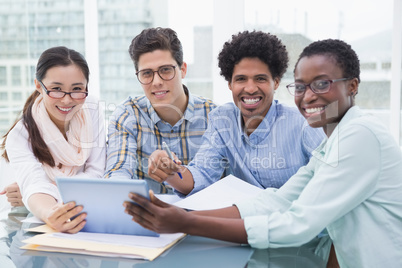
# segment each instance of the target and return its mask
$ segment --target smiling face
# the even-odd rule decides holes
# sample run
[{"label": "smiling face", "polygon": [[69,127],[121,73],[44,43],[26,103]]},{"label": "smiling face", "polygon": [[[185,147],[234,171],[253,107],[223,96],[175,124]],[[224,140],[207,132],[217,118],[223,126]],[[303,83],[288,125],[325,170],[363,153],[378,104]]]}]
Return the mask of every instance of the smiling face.
[{"label": "smiling face", "polygon": [[274,93],[279,84],[279,79],[274,79],[267,65],[258,58],[243,58],[234,68],[232,78],[229,84],[229,87],[232,92],[233,100],[241,112],[247,132],[250,133],[257,128],[269,110],[273,100]]},{"label": "smiling face", "polygon": [[[48,91],[80,92],[86,92],[87,80],[80,68],[75,65],[70,65],[68,66],[59,66],[48,69],[45,76],[41,81]],[[63,133],[64,135],[66,129],[68,129],[69,122],[73,116],[81,107],[84,103],[85,99],[76,100],[67,95],[60,99],[55,99],[48,96],[42,87],[39,81],[35,80],[36,90],[40,92],[43,97],[43,101],[50,118]]]},{"label": "smiling face", "polygon": [[[307,120],[310,126],[315,127],[323,127],[323,128],[328,137],[343,117],[346,112],[354,105],[354,97],[358,88],[358,81],[355,77],[354,79],[336,82],[332,83],[328,92],[321,94],[315,94],[308,86],[303,96],[295,97],[295,102],[300,112]],[[332,57],[325,55],[313,55],[313,56],[301,58],[295,69],[295,82],[308,84],[315,80],[322,79],[327,79],[331,80],[343,78],[343,71],[336,63]]]},{"label": "smiling face", "polygon": [[187,66],[184,62],[181,67],[180,67],[172,56],[171,52],[167,50],[154,50],[154,51],[142,54],[139,58],[138,63],[138,71],[149,69],[156,71],[162,66],[169,65],[175,66],[175,75],[173,79],[168,81],[163,80],[155,71],[153,81],[147,85],[142,85],[145,94],[155,109],[158,112],[158,106],[161,107],[172,105],[172,108],[177,109],[178,107],[183,113],[187,105],[187,97],[183,89],[182,80],[186,76]]}]

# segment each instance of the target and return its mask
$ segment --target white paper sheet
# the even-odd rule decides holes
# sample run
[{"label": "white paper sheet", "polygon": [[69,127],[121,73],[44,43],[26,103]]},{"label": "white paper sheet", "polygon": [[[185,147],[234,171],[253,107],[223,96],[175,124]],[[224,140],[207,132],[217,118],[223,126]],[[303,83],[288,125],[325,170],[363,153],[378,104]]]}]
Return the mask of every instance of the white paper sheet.
[{"label": "white paper sheet", "polygon": [[255,196],[263,190],[240,179],[232,175],[229,175],[208,187],[190,196],[175,203],[175,205],[184,208],[194,210],[206,210],[222,208],[234,205],[234,203],[244,199],[251,198]]}]

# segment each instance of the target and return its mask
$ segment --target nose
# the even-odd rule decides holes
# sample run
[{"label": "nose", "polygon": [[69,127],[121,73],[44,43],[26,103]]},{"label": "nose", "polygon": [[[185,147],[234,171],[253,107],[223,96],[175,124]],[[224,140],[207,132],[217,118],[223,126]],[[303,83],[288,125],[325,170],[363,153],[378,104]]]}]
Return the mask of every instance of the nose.
[{"label": "nose", "polygon": [[245,86],[244,91],[250,94],[252,94],[258,91],[258,86],[257,88],[256,84],[253,79],[248,79],[248,80]]},{"label": "nose", "polygon": [[73,100],[69,94],[66,94],[61,100],[62,103],[67,104],[72,102]]},{"label": "nose", "polygon": [[153,79],[152,84],[155,86],[161,85],[163,82],[163,80],[155,70]]},{"label": "nose", "polygon": [[304,93],[303,97],[303,101],[306,103],[310,103],[316,100],[317,98],[317,94],[312,91],[310,86],[307,86],[307,87]]}]

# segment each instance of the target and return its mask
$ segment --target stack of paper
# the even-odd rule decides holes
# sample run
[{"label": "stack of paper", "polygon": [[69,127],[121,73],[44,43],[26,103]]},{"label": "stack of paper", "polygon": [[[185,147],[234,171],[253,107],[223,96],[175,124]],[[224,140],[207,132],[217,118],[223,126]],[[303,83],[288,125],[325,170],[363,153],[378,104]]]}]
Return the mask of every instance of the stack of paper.
[{"label": "stack of paper", "polygon": [[23,241],[26,245],[20,248],[32,250],[69,253],[82,254],[110,257],[118,257],[153,260],[176,243],[186,235],[182,233],[170,234],[162,234],[158,237],[142,236],[122,235],[95,233],[80,232],[76,234],[70,234],[54,232],[53,230],[45,225],[30,229],[27,231],[38,232],[46,232],[46,233],[34,236]]}]

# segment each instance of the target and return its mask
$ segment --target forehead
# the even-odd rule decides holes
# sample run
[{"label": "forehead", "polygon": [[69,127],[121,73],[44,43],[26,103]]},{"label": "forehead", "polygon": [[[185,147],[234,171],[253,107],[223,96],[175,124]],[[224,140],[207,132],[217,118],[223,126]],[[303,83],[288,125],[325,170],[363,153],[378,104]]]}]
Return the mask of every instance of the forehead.
[{"label": "forehead", "polygon": [[323,76],[331,78],[341,78],[343,71],[336,62],[335,58],[329,55],[314,55],[312,56],[304,57],[300,59],[295,69],[294,76],[295,74],[295,79],[299,79],[315,77]]},{"label": "forehead", "polygon": [[152,69],[157,68],[163,65],[172,64],[176,64],[176,62],[172,55],[170,51],[166,50],[161,50],[157,49],[159,50],[153,50],[155,51],[145,53],[140,56],[138,62],[138,66],[139,70],[144,69]]},{"label": "forehead", "polygon": [[46,71],[46,74],[43,80],[60,81],[86,81],[86,79],[84,74],[80,67],[74,64],[70,64],[72,65],[64,66],[57,66],[50,68]]},{"label": "forehead", "polygon": [[238,75],[253,75],[266,74],[270,76],[271,76],[271,73],[267,64],[257,58],[244,58],[238,62],[234,67],[233,72],[233,76]]}]

